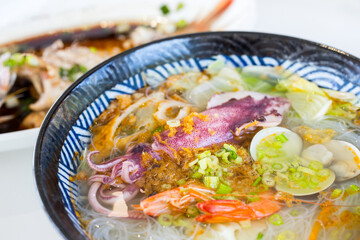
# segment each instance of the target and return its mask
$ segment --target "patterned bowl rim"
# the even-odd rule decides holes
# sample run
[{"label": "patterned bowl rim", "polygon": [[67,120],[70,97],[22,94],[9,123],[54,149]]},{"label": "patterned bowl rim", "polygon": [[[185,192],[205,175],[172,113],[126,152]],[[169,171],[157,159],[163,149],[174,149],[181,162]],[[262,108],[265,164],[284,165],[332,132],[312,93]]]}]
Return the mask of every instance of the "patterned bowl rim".
[{"label": "patterned bowl rim", "polygon": [[140,49],[145,48],[151,45],[163,42],[179,39],[193,38],[196,37],[218,35],[218,36],[237,35],[243,35],[261,37],[268,37],[291,41],[295,41],[301,44],[305,44],[309,46],[317,47],[320,49],[324,49],[332,53],[342,55],[342,56],[360,64],[360,59],[348,53],[328,45],[294,37],[283,35],[259,32],[237,31],[224,31],[222,32],[206,32],[186,34],[162,39],[144,44],[130,49],[112,57],[99,64],[84,74],[67,89],[63,93],[52,106],[48,112],[41,126],[34,150],[33,157],[33,171],[35,179],[35,183],[39,199],[48,216],[59,232],[68,239],[76,239],[75,235],[64,227],[61,220],[58,216],[54,209],[47,200],[45,195],[45,191],[43,191],[43,186],[45,183],[41,181],[39,168],[41,167],[40,161],[41,153],[41,148],[43,144],[43,138],[48,126],[53,118],[52,116],[57,112],[58,108],[70,93],[83,81],[103,67],[116,59],[134,52]]}]

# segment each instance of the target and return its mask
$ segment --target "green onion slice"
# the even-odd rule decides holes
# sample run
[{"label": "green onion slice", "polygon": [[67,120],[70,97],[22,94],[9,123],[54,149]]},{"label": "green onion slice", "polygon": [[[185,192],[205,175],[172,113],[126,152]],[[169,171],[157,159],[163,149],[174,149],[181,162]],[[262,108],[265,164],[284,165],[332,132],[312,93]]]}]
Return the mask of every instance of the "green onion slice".
[{"label": "green onion slice", "polygon": [[278,214],[272,214],[274,215],[270,216],[269,221],[270,219],[270,223],[272,223],[274,225],[278,226],[283,224],[284,223],[282,217]]},{"label": "green onion slice", "polygon": [[162,5],[160,8],[161,11],[163,15],[166,15],[170,13],[170,11],[167,5]]},{"label": "green onion slice", "polygon": [[342,189],[334,189],[331,195],[331,198],[334,199],[335,199],[341,196],[342,192]]},{"label": "green onion slice", "polygon": [[228,194],[232,192],[232,188],[229,186],[222,183],[220,183],[218,188],[216,192],[218,194]]},{"label": "green onion slice", "polygon": [[287,137],[283,134],[279,134],[281,135],[278,135],[275,137],[277,141],[282,142],[280,143],[284,143],[288,141]]},{"label": "green onion slice", "polygon": [[319,171],[319,170],[323,169],[323,164],[321,162],[317,161],[311,161],[309,165],[309,168],[315,171]]},{"label": "green onion slice", "polygon": [[260,182],[262,179],[263,178],[259,177],[254,181],[253,186],[257,186]]},{"label": "green onion slice", "polygon": [[173,217],[172,215],[168,214],[161,214],[157,219],[159,223],[163,226],[170,226],[172,225]]},{"label": "green onion slice", "polygon": [[294,231],[290,230],[286,230],[282,231],[278,236],[277,234],[276,240],[295,240],[296,238],[296,233]]}]

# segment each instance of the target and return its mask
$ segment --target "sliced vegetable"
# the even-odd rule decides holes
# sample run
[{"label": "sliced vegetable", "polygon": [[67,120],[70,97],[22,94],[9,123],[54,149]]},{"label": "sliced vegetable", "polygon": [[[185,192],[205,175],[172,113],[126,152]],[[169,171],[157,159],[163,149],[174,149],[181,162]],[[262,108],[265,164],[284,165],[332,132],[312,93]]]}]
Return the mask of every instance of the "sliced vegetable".
[{"label": "sliced vegetable", "polygon": [[183,2],[179,2],[176,8],[177,12],[178,11],[184,8],[184,3]]},{"label": "sliced vegetable", "polygon": [[290,100],[292,108],[298,113],[303,120],[308,121],[316,121],[324,117],[324,116],[328,111],[331,106],[332,102],[330,99],[325,96],[321,96],[321,95],[304,92],[292,92],[285,95]]},{"label": "sliced vegetable", "polygon": [[258,233],[257,238],[257,240],[261,240],[264,236],[264,234],[262,233]]},{"label": "sliced vegetable", "polygon": [[261,182],[262,178],[260,177],[259,177],[254,181],[253,186],[256,186]]},{"label": "sliced vegetable", "polygon": [[164,4],[164,5],[161,6],[160,9],[163,15],[166,15],[170,13],[169,7],[168,6]]},{"label": "sliced vegetable", "polygon": [[168,214],[161,214],[157,219],[159,223],[163,226],[170,226],[172,225],[173,217],[172,215]]},{"label": "sliced vegetable", "polygon": [[276,240],[295,240],[296,238],[296,233],[294,231],[290,230],[287,230],[283,231],[279,234],[277,235]]},{"label": "sliced vegetable", "polygon": [[342,189],[334,189],[331,195],[331,198],[335,199],[341,196],[342,192]]},{"label": "sliced vegetable", "polygon": [[269,220],[271,224],[278,226],[283,224],[284,223],[282,217],[278,214],[274,214],[270,216]]},{"label": "sliced vegetable", "polygon": [[180,19],[182,20],[177,21],[175,24],[176,27],[180,29],[181,28],[183,28],[187,26],[188,24],[188,22],[184,19]]},{"label": "sliced vegetable", "polygon": [[198,216],[199,215],[199,211],[197,207],[193,206],[189,207],[186,209],[186,216],[190,218],[193,218]]},{"label": "sliced vegetable", "polygon": [[204,177],[204,182],[205,186],[210,188],[215,189],[218,187],[219,183],[219,177],[211,176],[206,176],[208,177]]},{"label": "sliced vegetable", "polygon": [[222,183],[220,183],[216,192],[218,194],[228,194],[232,192],[232,188],[229,186]]}]

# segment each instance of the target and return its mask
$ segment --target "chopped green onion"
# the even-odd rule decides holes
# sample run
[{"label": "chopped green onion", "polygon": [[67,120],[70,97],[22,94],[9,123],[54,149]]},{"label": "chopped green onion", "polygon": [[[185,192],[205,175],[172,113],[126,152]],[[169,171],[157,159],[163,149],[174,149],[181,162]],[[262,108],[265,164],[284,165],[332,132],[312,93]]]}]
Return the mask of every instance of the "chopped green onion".
[{"label": "chopped green onion", "polygon": [[241,164],[243,160],[242,157],[238,156],[233,162],[236,164]]},{"label": "chopped green onion", "polygon": [[178,21],[175,23],[175,26],[180,29],[181,28],[183,28],[187,26],[188,24],[186,20],[182,19]]},{"label": "chopped green onion", "polygon": [[178,3],[176,10],[178,11],[182,9],[184,7],[184,3],[180,2],[181,3]]},{"label": "chopped green onion", "polygon": [[277,141],[282,142],[280,143],[284,143],[288,141],[287,137],[283,134],[279,134],[281,135],[278,135],[275,137]]},{"label": "chopped green onion", "polygon": [[311,183],[317,186],[321,181],[320,177],[316,176],[311,176],[310,181]]},{"label": "chopped green onion", "polygon": [[8,59],[3,62],[3,66],[12,68],[15,67],[24,65],[26,60],[25,57],[25,55],[20,53],[15,53]]},{"label": "chopped green onion", "polygon": [[270,216],[269,221],[270,219],[270,223],[272,223],[274,225],[278,226],[283,224],[283,220],[281,216],[278,214],[272,214],[274,215]]},{"label": "chopped green onion", "polygon": [[183,227],[189,225],[189,221],[184,217],[182,216],[180,216],[175,219],[173,219],[173,222],[172,222],[174,226],[179,227]]},{"label": "chopped green onion", "polygon": [[254,181],[253,186],[257,186],[260,182],[262,179],[263,178],[259,177]]},{"label": "chopped green onion", "polygon": [[308,184],[307,183],[305,180],[302,180],[297,182],[300,187],[302,188],[306,188]]},{"label": "chopped green onion", "polygon": [[295,240],[296,238],[296,233],[294,231],[290,230],[286,230],[282,231],[278,236],[277,234],[276,240]]},{"label": "chopped green onion", "polygon": [[190,206],[192,207],[188,207],[186,210],[186,216],[192,218],[196,217],[197,215],[198,217],[199,212],[198,208],[194,206]]},{"label": "chopped green onion", "polygon": [[265,155],[264,151],[260,150],[258,150],[257,153],[257,158],[260,160],[264,158],[265,156]]},{"label": "chopped green onion", "polygon": [[330,174],[330,170],[328,169],[323,169],[319,170],[316,174],[317,174],[317,176],[324,178],[324,177],[328,177]]},{"label": "chopped green onion", "polygon": [[155,132],[161,132],[163,130],[163,126],[160,126],[156,128],[151,132],[152,136]]},{"label": "chopped green onion", "polygon": [[299,214],[301,213],[297,210],[294,209],[290,211],[290,215],[294,217],[301,215]]},{"label": "chopped green onion", "polygon": [[285,165],[287,164],[277,162],[277,163],[272,164],[272,169],[278,172],[284,172],[289,168]]},{"label": "chopped green onion", "polygon": [[300,164],[298,161],[293,161],[289,164],[296,169],[297,168],[301,165]]},{"label": "chopped green onion", "polygon": [[264,234],[262,233],[258,233],[257,238],[257,240],[261,240],[264,236]]},{"label": "chopped green onion", "polygon": [[237,159],[238,156],[236,152],[232,150],[230,151],[228,152],[230,152],[230,156],[233,160]]},{"label": "chopped green onion", "polygon": [[223,152],[222,158],[221,156],[222,161],[226,163],[230,163],[228,159],[228,156],[231,154],[229,152],[225,152],[224,154]]},{"label": "chopped green onion", "polygon": [[170,13],[170,11],[167,5],[165,5],[165,4],[161,6],[160,9],[163,15],[166,15]]},{"label": "chopped green onion", "polygon": [[38,60],[35,56],[31,55],[26,55],[26,63],[33,67],[35,67],[39,65],[39,61]]},{"label": "chopped green onion", "polygon": [[254,202],[259,201],[260,198],[257,196],[256,197],[257,193],[251,192],[250,191],[249,195],[255,195],[253,196],[247,196],[248,203],[249,202]]},{"label": "chopped green onion", "polygon": [[323,169],[323,164],[321,162],[317,161],[311,161],[308,167],[313,170],[315,171],[319,171],[319,170]]},{"label": "chopped green onion", "polygon": [[263,175],[262,179],[262,183],[269,187],[273,187],[275,184],[275,179],[269,175]]},{"label": "chopped green onion", "polygon": [[208,176],[204,177],[204,182],[205,186],[211,188],[216,189],[218,187],[219,183],[219,177],[211,176]]},{"label": "chopped green onion", "polygon": [[257,190],[255,191],[260,192],[264,192],[268,191],[268,186],[263,184],[261,184],[257,186]]},{"label": "chopped green onion", "polygon": [[303,172],[295,171],[297,172],[293,172],[291,175],[291,178],[296,181],[298,181],[304,179],[305,176],[304,176]]},{"label": "chopped green onion", "polygon": [[357,185],[352,184],[351,186],[350,184],[350,188],[351,188],[355,191],[359,191],[360,189]]},{"label": "chopped green onion", "polygon": [[178,186],[179,185],[182,185],[186,183],[186,180],[185,179],[181,179],[177,181]]},{"label": "chopped green onion", "polygon": [[342,190],[340,189],[334,189],[331,195],[331,198],[334,199],[340,197],[342,193]]},{"label": "chopped green onion", "polygon": [[195,174],[192,174],[191,178],[196,179],[200,179],[203,175],[201,173],[197,172],[193,173]]},{"label": "chopped green onion", "polygon": [[278,149],[282,148],[282,143],[280,142],[273,142],[271,146],[272,147],[276,149]]},{"label": "chopped green onion", "polygon": [[297,170],[310,175],[314,175],[317,173],[315,171],[309,168],[304,167],[300,166],[299,166]]},{"label": "chopped green onion", "polygon": [[222,148],[223,149],[218,150],[215,154],[215,156],[219,157],[223,157],[222,156],[226,151],[226,150]]},{"label": "chopped green onion", "polygon": [[220,183],[216,192],[218,194],[228,194],[232,192],[232,188],[229,186],[222,183]]},{"label": "chopped green onion", "polygon": [[236,153],[236,151],[235,147],[229,144],[224,144],[223,146],[225,149],[226,150],[230,152],[231,151],[235,151]]},{"label": "chopped green onion", "polygon": [[203,175],[208,176],[213,176],[214,175],[214,171],[210,168],[208,168],[205,170],[205,174]]},{"label": "chopped green onion", "polygon": [[209,158],[205,157],[207,158],[204,158],[200,160],[199,161],[198,163],[200,167],[199,172],[203,174],[205,174],[205,169],[206,169],[208,165],[207,163]]},{"label": "chopped green onion", "polygon": [[67,77],[70,81],[74,81],[79,77],[79,73],[80,74],[87,72],[87,68],[86,67],[82,65],[77,64],[75,65],[69,69],[65,69],[61,67],[59,69],[60,76],[63,78]]},{"label": "chopped green onion", "polygon": [[199,160],[199,159],[195,159],[195,160],[189,163],[188,166],[190,167],[197,166],[195,165]]},{"label": "chopped green onion", "polygon": [[163,226],[170,226],[172,225],[173,217],[172,215],[168,214],[161,214],[157,219],[159,223]]},{"label": "chopped green onion", "polygon": [[211,152],[208,150],[209,151],[205,151],[200,154],[196,157],[198,157],[198,159],[203,159],[203,158],[211,156]]}]

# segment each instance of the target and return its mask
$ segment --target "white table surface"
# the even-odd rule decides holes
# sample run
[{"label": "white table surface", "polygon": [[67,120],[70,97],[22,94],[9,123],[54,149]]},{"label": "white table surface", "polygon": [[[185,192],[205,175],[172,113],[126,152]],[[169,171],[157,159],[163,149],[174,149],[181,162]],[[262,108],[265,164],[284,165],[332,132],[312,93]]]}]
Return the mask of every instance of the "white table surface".
[{"label": "white table surface", "polygon": [[[360,58],[360,31],[357,29],[360,22],[360,0],[300,0],[296,1],[282,0],[257,0],[257,21],[253,30],[261,32],[269,32],[293,36],[324,43],[334,47],[339,48]],[[37,195],[34,183],[32,164],[32,158],[33,148],[22,149],[22,150],[3,152],[0,153],[0,187],[1,191],[0,204],[0,239],[36,239],[40,240],[44,239],[62,239],[62,237],[50,220],[45,212]]]}]

